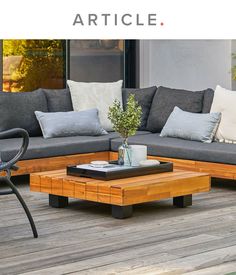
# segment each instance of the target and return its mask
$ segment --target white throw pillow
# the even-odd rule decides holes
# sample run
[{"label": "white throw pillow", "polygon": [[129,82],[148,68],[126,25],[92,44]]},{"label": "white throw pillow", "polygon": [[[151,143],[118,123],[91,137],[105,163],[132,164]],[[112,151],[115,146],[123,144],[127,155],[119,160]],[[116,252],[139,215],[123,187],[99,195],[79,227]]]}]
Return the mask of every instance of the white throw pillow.
[{"label": "white throw pillow", "polygon": [[108,116],[109,107],[112,105],[115,99],[119,100],[122,105],[122,85],[123,81],[121,80],[115,82],[105,83],[93,82],[89,83],[83,82],[77,82],[70,80],[66,80],[70,90],[72,101],[74,111],[80,111],[88,109],[97,108],[99,111],[99,116],[101,124],[104,129],[108,131],[112,131],[112,125],[110,121],[107,116]]},{"label": "white throw pillow", "polygon": [[211,108],[211,113],[215,112],[219,112],[223,115],[221,115],[221,120],[217,131],[215,137],[217,141],[223,142],[232,143],[236,142],[236,92],[234,91],[228,90],[218,85],[216,88]]}]

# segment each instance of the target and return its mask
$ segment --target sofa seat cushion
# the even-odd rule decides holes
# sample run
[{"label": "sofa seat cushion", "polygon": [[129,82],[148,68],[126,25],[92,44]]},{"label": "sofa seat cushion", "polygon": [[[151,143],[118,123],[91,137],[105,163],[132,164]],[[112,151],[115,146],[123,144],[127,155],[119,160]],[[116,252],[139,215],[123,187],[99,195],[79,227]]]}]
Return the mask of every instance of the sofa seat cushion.
[{"label": "sofa seat cushion", "polygon": [[[51,157],[69,155],[95,152],[106,151],[110,151],[110,139],[119,137],[119,133],[114,132],[109,133],[109,134],[101,136],[82,136],[64,137],[48,139],[44,139],[43,137],[30,137],[29,147],[23,159],[33,159]],[[2,160],[6,161],[12,158],[16,154],[19,149],[21,145],[22,139],[20,138],[13,138],[9,139],[0,139],[0,149]],[[147,134],[148,132],[142,131],[144,132],[137,132],[137,135]]]},{"label": "sofa seat cushion", "polygon": [[[49,139],[45,139],[42,137],[31,137],[30,140],[28,150],[22,159],[29,159],[50,157],[67,155],[74,154],[87,153],[94,152],[105,151],[109,150],[109,139],[105,136],[94,137],[90,136],[82,136],[64,137]],[[17,151],[21,143],[21,138],[14,138],[12,139],[4,140],[0,140],[0,149],[3,161],[9,160]]]},{"label": "sofa seat cushion", "polygon": [[[108,137],[110,140],[119,138],[121,141],[120,135],[116,132],[107,132],[109,133]],[[137,136],[151,134],[149,131],[137,131],[135,136]]]},{"label": "sofa seat cushion", "polygon": [[[142,144],[148,146],[148,155],[174,158],[181,159],[197,160],[200,161],[213,162],[229,164],[236,164],[236,144],[229,144],[214,142],[209,144],[200,142],[194,141],[185,140],[176,138],[160,137],[159,134],[145,134],[147,135],[136,136],[129,138],[129,144]],[[119,139],[113,139],[111,142],[111,151],[117,151],[119,144],[120,146],[121,140]]]}]

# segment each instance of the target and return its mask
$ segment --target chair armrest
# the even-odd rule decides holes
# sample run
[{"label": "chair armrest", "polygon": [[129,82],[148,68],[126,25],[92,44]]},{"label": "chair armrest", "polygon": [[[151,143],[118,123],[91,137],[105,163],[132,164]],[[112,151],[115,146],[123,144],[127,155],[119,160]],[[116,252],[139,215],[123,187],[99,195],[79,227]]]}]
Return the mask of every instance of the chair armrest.
[{"label": "chair armrest", "polygon": [[23,138],[21,147],[20,148],[16,155],[10,160],[7,162],[0,162],[0,170],[6,170],[11,169],[14,165],[25,153],[28,147],[29,141],[29,136],[27,131],[23,129],[19,128],[13,128],[15,129],[8,130],[0,133],[0,139],[3,138],[8,138],[12,137],[16,135],[19,135]]}]

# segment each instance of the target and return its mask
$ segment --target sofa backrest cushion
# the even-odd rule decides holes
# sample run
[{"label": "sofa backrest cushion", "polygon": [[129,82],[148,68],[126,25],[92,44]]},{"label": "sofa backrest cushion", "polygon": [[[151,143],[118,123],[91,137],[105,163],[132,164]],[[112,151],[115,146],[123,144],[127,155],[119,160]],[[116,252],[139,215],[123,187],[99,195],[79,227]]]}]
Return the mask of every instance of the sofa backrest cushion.
[{"label": "sofa backrest cushion", "polygon": [[6,92],[0,92],[0,132],[3,131],[14,128],[22,128],[28,131],[30,136],[38,136],[43,135],[41,131],[40,126],[35,116],[34,112],[36,111],[48,112],[47,104],[47,100],[41,88],[37,90],[32,92],[16,92],[12,93]]},{"label": "sofa backrest cushion", "polygon": [[203,101],[204,91],[198,91],[194,92],[186,90],[177,89],[173,89],[161,86],[157,90],[154,96],[151,107],[147,123],[147,130],[153,132],[161,132],[161,131],[174,108],[176,106],[180,108],[184,111],[195,113],[202,113],[202,105]]},{"label": "sofa backrest cushion", "polygon": [[142,110],[141,124],[139,128],[139,130],[146,130],[146,126],[148,117],[150,110],[150,109],[154,95],[157,89],[156,85],[152,87],[140,89],[127,89],[127,88],[122,90],[122,94],[123,104],[124,109],[126,108],[127,102],[128,99],[131,94],[134,94],[135,95],[135,99],[137,100],[139,105],[141,106]]},{"label": "sofa backrest cushion", "polygon": [[72,103],[74,111],[80,111],[93,108],[97,108],[99,111],[99,117],[102,127],[107,131],[112,131],[113,129],[111,121],[108,118],[109,107],[113,105],[114,100],[118,100],[122,103],[122,88],[123,80],[121,80],[114,82],[78,82],[70,80],[66,80],[69,87],[71,95]]},{"label": "sofa backrest cushion", "polygon": [[44,89],[43,87],[43,93],[44,91],[47,100],[48,110],[50,112],[62,112],[73,111],[72,103],[69,89]]},{"label": "sofa backrest cushion", "polygon": [[236,110],[235,106],[236,98],[236,91],[229,90],[217,85],[214,95],[213,102],[211,108],[211,113],[214,112],[220,112],[222,113],[222,117],[218,128],[216,134],[216,140],[221,142],[230,143],[235,143],[236,145],[236,132],[235,128],[236,122]]},{"label": "sofa backrest cushion", "polygon": [[214,90],[213,90],[209,88],[210,89],[205,90],[204,95],[203,102],[202,113],[210,113],[211,107],[213,101],[214,95]]}]

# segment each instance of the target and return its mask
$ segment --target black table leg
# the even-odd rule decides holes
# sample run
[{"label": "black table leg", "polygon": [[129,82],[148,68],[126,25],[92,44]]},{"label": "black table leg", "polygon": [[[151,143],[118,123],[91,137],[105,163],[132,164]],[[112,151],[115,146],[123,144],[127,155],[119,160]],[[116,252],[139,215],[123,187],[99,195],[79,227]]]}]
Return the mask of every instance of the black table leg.
[{"label": "black table leg", "polygon": [[49,204],[51,207],[60,208],[66,207],[68,204],[68,197],[61,196],[49,194]]},{"label": "black table leg", "polygon": [[182,208],[189,206],[193,205],[192,204],[192,194],[190,195],[188,195],[176,197],[173,198],[173,202],[174,206]]},{"label": "black table leg", "polygon": [[112,215],[114,218],[121,219],[128,218],[132,216],[133,211],[133,207],[132,205],[126,206],[122,206],[112,205]]}]

